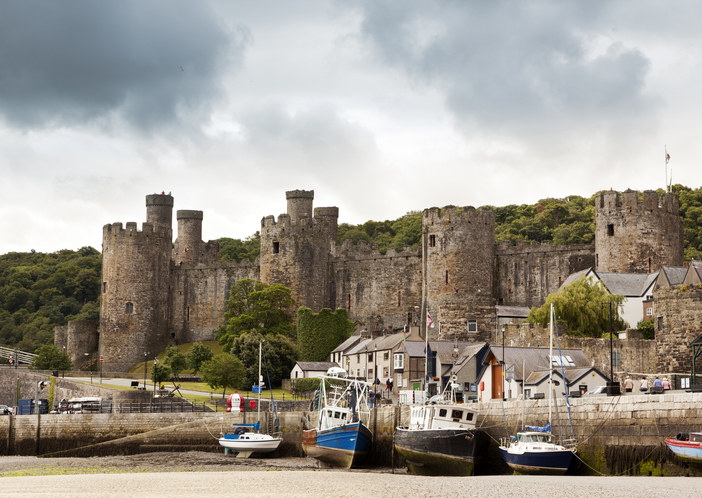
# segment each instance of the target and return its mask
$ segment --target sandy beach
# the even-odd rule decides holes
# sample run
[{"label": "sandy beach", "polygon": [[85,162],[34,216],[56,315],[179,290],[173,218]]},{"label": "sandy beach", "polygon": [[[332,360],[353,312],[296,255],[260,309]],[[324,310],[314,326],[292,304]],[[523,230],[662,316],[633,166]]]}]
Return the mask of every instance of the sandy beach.
[{"label": "sandy beach", "polygon": [[0,457],[0,485],[3,495],[36,496],[211,496],[224,494],[239,496],[317,496],[334,497],[401,496],[405,497],[494,496],[508,497],[545,496],[608,497],[612,496],[677,497],[699,496],[702,488],[702,478],[670,477],[504,476],[450,477],[424,477],[390,473],[390,469],[375,471],[342,471],[317,469],[315,460],[302,458],[264,459],[236,459],[216,453],[189,452],[185,453],[158,453],[100,458],[81,458],[50,459],[31,457]]}]

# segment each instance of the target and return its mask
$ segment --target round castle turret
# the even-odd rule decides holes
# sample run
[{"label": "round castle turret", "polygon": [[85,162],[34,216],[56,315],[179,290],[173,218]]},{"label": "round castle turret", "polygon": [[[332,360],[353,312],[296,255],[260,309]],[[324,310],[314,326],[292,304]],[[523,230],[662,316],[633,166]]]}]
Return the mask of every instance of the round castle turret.
[{"label": "round castle turret", "polygon": [[[425,209],[423,213],[423,242],[424,313],[429,312],[435,324],[434,329],[429,331],[429,339],[454,340],[471,340],[486,339],[494,328],[493,273],[495,254],[494,229],[495,223],[494,212],[488,208],[476,209],[472,207],[459,208],[448,206],[442,209],[436,208]],[[441,337],[437,337],[439,321],[441,325]]]},{"label": "round castle turret", "polygon": [[665,193],[661,198],[656,191],[645,191],[641,200],[637,191],[628,190],[622,193],[611,191],[599,194],[595,200],[596,219],[595,240],[595,258],[597,270],[608,272],[650,273],[658,270],[664,265],[683,266],[683,230],[677,197],[671,193]]},{"label": "round castle turret", "polygon": [[194,210],[177,210],[178,234],[175,245],[175,264],[196,262],[200,259],[202,250],[204,244],[202,240],[202,228],[203,212]]},{"label": "round castle turret", "polygon": [[338,207],[313,208],[314,191],[295,190],[286,192],[288,213],[279,215],[277,222],[273,216],[263,218],[261,224],[260,273],[262,282],[270,283],[280,283],[290,288],[297,305],[309,307],[316,311],[333,305],[330,263],[331,244],[337,240]]},{"label": "round castle turret", "polygon": [[147,220],[138,232],[136,222],[127,222],[125,229],[120,222],[103,226],[103,247],[99,353],[104,357],[104,372],[123,372],[139,361],[143,361],[145,352],[154,353],[162,349],[162,345],[168,341],[168,304],[172,242],[171,217],[174,197],[164,194],[154,194],[146,197]]}]

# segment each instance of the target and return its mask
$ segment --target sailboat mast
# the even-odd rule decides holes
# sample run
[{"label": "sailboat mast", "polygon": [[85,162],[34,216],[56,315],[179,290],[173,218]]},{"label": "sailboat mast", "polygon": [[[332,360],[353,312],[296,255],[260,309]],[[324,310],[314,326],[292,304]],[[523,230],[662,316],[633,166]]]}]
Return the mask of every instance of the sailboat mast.
[{"label": "sailboat mast", "polygon": [[262,379],[261,370],[261,360],[262,346],[262,342],[259,342],[259,357],[258,380],[258,393],[257,414],[259,422],[260,420],[260,414],[261,394],[261,377]]},{"label": "sailboat mast", "polygon": [[549,348],[549,401],[548,405],[549,413],[548,419],[549,425],[551,420],[552,406],[552,396],[553,388],[552,384],[553,346],[553,318],[554,314],[553,305],[552,303],[550,306],[549,333],[550,333]]}]

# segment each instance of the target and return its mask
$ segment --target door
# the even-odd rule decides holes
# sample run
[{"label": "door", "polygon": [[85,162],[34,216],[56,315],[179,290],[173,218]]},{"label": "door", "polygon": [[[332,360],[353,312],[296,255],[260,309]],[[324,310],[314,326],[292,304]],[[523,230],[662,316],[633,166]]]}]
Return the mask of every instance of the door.
[{"label": "door", "polygon": [[492,399],[503,399],[503,381],[502,374],[503,366],[500,364],[492,364]]}]

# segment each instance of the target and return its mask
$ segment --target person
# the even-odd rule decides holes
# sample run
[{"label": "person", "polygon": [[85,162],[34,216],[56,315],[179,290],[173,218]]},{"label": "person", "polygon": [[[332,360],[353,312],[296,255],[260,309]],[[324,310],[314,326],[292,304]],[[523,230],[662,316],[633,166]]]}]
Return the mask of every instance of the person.
[{"label": "person", "polygon": [[386,390],[389,391],[391,390],[391,382],[389,377],[386,382]]},{"label": "person", "polygon": [[661,381],[659,377],[656,377],[653,384],[653,387],[660,388],[662,387],[662,385]]},{"label": "person", "polygon": [[642,377],[642,379],[640,385],[640,391],[643,392],[647,392],[648,390],[648,381],[646,377]]},{"label": "person", "polygon": [[667,378],[663,378],[662,382],[662,386],[664,390],[669,390],[671,389],[671,385],[668,379]]},{"label": "person", "polygon": [[625,392],[632,392],[633,390],[633,382],[631,378],[629,377],[627,377],[624,382]]}]

